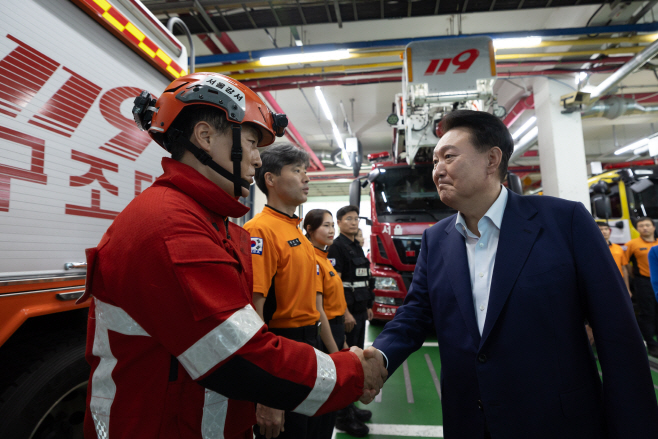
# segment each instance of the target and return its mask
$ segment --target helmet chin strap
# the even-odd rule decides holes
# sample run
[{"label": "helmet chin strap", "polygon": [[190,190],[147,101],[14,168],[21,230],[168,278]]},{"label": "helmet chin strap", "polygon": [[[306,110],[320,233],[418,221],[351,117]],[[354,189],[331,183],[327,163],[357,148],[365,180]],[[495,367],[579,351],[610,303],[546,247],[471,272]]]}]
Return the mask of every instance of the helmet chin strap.
[{"label": "helmet chin strap", "polygon": [[203,165],[207,166],[234,184],[234,196],[237,197],[241,196],[241,188],[250,189],[250,183],[241,178],[242,147],[241,142],[241,126],[238,124],[232,124],[232,140],[231,159],[233,163],[233,173],[227,170],[214,161],[208,153],[195,145],[178,130],[172,130],[169,136],[171,142],[181,144],[197,158]]}]

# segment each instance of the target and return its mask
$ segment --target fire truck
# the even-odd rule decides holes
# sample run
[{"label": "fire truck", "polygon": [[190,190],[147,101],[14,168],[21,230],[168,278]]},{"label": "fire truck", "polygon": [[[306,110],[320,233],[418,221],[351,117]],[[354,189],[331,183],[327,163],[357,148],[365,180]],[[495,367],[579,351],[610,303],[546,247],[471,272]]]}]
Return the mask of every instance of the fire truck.
[{"label": "fire truck", "polygon": [[94,247],[117,214],[161,173],[160,161],[165,152],[135,125],[131,113],[132,101],[143,90],[158,94],[173,79],[187,73],[186,49],[138,0],[3,0],[0,28],[0,437],[9,439],[38,438],[81,438],[89,367],[84,358],[88,301],[76,305],[85,285],[85,248]]},{"label": "fire truck", "polygon": [[[391,151],[368,155],[368,159],[373,163],[369,174],[353,181],[350,188],[350,204],[359,205],[361,189],[370,186],[371,209],[369,223],[371,227],[371,270],[374,281],[375,303],[373,307],[374,318],[378,320],[390,320],[403,302],[412,280],[424,229],[457,212],[441,202],[432,178],[432,154],[440,136],[439,125],[443,116],[454,109],[489,110],[502,118],[493,90],[496,74],[495,58],[492,40],[487,37],[469,37],[449,40],[412,42],[405,49],[404,54],[402,94],[397,94],[387,121],[393,128],[393,139]],[[512,173],[508,178],[508,187],[520,193],[520,180]]]}]

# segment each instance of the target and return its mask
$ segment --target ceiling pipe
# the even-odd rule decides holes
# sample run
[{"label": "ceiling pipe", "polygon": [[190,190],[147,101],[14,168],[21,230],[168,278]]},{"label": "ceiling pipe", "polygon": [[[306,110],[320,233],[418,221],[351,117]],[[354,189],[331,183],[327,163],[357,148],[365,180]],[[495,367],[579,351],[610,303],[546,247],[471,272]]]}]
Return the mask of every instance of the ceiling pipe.
[{"label": "ceiling pipe", "polygon": [[626,98],[619,96],[614,96],[607,99],[596,102],[595,105],[582,112],[581,115],[583,118],[598,117],[604,117],[611,120],[625,115],[654,112],[658,111],[658,106],[653,106],[647,107],[637,103],[637,100],[632,98]]},{"label": "ceiling pipe", "polygon": [[348,78],[352,77],[395,74],[400,75],[402,74],[402,69],[391,69],[387,70],[380,70],[373,72],[347,72],[307,76],[294,76],[279,78],[262,79],[241,81],[246,87],[265,87],[269,86],[294,83],[313,82],[323,80],[333,80],[339,78]]},{"label": "ceiling pipe", "polygon": [[517,159],[524,155],[537,141],[538,137],[538,130],[535,130],[532,135],[522,138],[523,142],[518,145],[515,149],[510,157],[509,162],[512,163]]},{"label": "ceiling pipe", "polygon": [[519,38],[531,36],[548,37],[600,34],[629,33],[649,33],[658,32],[658,22],[628,25],[580,27],[576,28],[541,29],[542,30],[490,33],[432,36],[410,38],[352,42],[310,45],[299,47],[293,47],[242,52],[218,55],[211,55],[198,57],[198,64],[219,64],[229,62],[238,62],[256,59],[266,56],[271,56],[330,51],[344,49],[367,49],[405,46],[413,41],[436,40],[447,40],[472,36],[488,36],[492,38]]},{"label": "ceiling pipe", "polygon": [[561,64],[579,64],[581,65],[586,63],[599,64],[622,64],[632,59],[632,56],[628,56],[624,57],[611,57],[592,60],[588,58],[575,60],[568,60],[536,61],[501,62],[496,64],[496,68],[510,68],[519,67],[542,66],[549,66]]},{"label": "ceiling pipe", "polygon": [[513,123],[517,121],[520,116],[527,110],[534,109],[534,95],[532,94],[522,98],[516,103],[512,109],[503,120],[504,124],[509,128]]},{"label": "ceiling pipe", "polygon": [[609,92],[626,77],[641,67],[655,56],[658,52],[658,41],[655,41],[634,57],[615,72],[598,85],[590,95],[590,106],[594,104],[600,97],[605,95]]},{"label": "ceiling pipe", "polygon": [[327,80],[323,81],[289,84],[285,84],[266,87],[251,87],[254,92],[270,91],[285,90],[301,88],[306,88],[318,86],[329,86],[344,85],[346,86],[355,85],[391,83],[400,83],[402,78],[392,78],[388,77],[386,78],[375,78],[356,80],[333,80],[335,81]]},{"label": "ceiling pipe", "polygon": [[[293,124],[289,121],[287,129],[298,141],[305,150],[309,153],[311,161],[315,163],[315,167],[321,170],[325,170],[325,168],[321,161],[296,129]],[[267,91],[260,92],[274,110],[279,113],[284,113],[283,109],[280,107],[272,95]]]}]

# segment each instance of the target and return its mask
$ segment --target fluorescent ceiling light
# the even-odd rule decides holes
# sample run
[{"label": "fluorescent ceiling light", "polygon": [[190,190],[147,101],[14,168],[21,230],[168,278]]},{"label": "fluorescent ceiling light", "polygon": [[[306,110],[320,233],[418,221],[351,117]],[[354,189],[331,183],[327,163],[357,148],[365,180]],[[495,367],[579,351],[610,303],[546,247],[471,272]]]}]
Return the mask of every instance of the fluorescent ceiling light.
[{"label": "fluorescent ceiling light", "polygon": [[296,39],[294,40],[296,45],[297,46],[303,46],[303,42],[300,40]]},{"label": "fluorescent ceiling light", "polygon": [[335,139],[337,143],[337,146],[343,150],[345,149],[341,134],[338,129],[337,125],[332,120],[332,131]]},{"label": "fluorescent ceiling light", "polygon": [[533,116],[525,122],[517,131],[512,134],[513,139],[515,140],[519,137],[529,129],[535,124],[537,119],[536,116]]},{"label": "fluorescent ceiling light", "polygon": [[538,135],[538,127],[536,126],[520,139],[519,143],[515,146],[514,150],[521,148],[525,146],[529,143],[535,140]]},{"label": "fluorescent ceiling light", "polygon": [[332,131],[337,145],[343,152],[344,159],[346,163],[346,165],[350,166],[349,157],[345,149],[345,145],[343,141],[342,136],[336,124],[333,119],[333,117],[322,91],[321,87],[317,86],[315,88],[316,95],[326,118],[330,123],[332,127]]},{"label": "fluorescent ceiling light", "polygon": [[512,38],[494,39],[493,42],[494,47],[496,50],[500,49],[523,48],[528,48],[535,47],[539,46],[542,41],[542,38],[538,36],[530,36],[532,37],[516,38]]},{"label": "fluorescent ceiling light", "polygon": [[344,50],[340,50],[325,52],[318,52],[294,54],[290,55],[270,56],[260,58],[260,65],[272,65],[288,64],[330,61],[346,59],[351,57],[349,50],[345,49]]},{"label": "fluorescent ceiling light", "polygon": [[645,145],[647,146],[643,146],[633,151],[634,156],[635,155],[639,155],[643,153],[648,151],[649,149],[649,145]]},{"label": "fluorescent ceiling light", "polygon": [[586,72],[582,72],[581,70],[576,76],[575,80],[576,84],[578,84],[584,81],[587,77],[588,76]]},{"label": "fluorescent ceiling light", "polygon": [[619,149],[614,152],[615,155],[620,155],[629,151],[634,151],[646,146],[648,147],[649,138],[644,138],[623,147]]},{"label": "fluorescent ceiling light", "polygon": [[321,87],[317,86],[315,88],[316,95],[320,104],[321,107],[327,120],[333,121],[333,117],[323,94]]}]

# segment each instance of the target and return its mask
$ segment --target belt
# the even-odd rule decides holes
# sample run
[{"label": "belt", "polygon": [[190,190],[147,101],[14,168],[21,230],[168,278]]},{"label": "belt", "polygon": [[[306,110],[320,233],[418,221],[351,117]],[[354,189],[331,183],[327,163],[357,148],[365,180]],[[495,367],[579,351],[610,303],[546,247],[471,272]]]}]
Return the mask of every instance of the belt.
[{"label": "belt", "polygon": [[315,337],[319,334],[319,326],[317,322],[316,324],[301,327],[291,328],[269,328],[269,331],[277,335],[290,339],[298,341],[305,341],[309,339],[313,339]]},{"label": "belt", "polygon": [[327,321],[331,325],[340,325],[344,324],[344,316],[341,315]]},{"label": "belt", "polygon": [[354,288],[352,289],[359,288],[363,288],[368,286],[368,283],[365,281],[358,281],[356,282],[343,282],[344,289],[345,288]]}]

